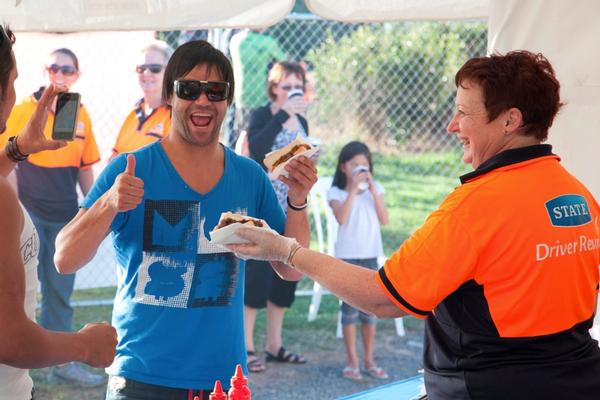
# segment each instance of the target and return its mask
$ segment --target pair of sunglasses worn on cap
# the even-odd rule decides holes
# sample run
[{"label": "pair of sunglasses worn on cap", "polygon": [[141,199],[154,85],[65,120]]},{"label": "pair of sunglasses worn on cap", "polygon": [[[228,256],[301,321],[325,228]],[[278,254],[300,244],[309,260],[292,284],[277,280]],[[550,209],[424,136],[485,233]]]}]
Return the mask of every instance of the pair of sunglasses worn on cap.
[{"label": "pair of sunglasses worn on cap", "polygon": [[203,91],[210,102],[217,102],[222,101],[227,99],[229,94],[229,83],[221,81],[209,81],[187,80],[174,80],[174,90],[176,95],[183,100],[197,100],[200,96]]}]

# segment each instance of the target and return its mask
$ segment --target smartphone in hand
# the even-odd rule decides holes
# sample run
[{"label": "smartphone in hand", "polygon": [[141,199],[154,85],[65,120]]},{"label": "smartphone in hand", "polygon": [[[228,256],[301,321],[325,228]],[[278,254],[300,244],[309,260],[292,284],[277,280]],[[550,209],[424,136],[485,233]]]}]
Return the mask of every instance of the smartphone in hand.
[{"label": "smartphone in hand", "polygon": [[57,140],[65,140],[70,141],[74,140],[77,124],[77,119],[80,106],[80,95],[77,93],[64,92],[57,95],[56,110],[54,117],[54,122],[52,134],[52,139]]}]

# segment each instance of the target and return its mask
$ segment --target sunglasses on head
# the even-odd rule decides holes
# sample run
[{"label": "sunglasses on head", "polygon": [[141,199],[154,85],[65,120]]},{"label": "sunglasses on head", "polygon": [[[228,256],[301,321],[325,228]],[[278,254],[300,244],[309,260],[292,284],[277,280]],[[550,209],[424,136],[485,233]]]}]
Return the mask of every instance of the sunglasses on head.
[{"label": "sunglasses on head", "polygon": [[203,91],[205,93],[209,101],[213,102],[217,102],[225,100],[228,98],[229,90],[229,83],[220,81],[208,81],[186,80],[174,80],[174,91],[178,97],[184,100],[197,100]]},{"label": "sunglasses on head", "polygon": [[281,89],[285,91],[291,91],[292,89],[297,90],[304,90],[304,86],[302,85],[293,85],[295,86],[289,85],[284,85],[280,87],[282,88]]},{"label": "sunglasses on head", "polygon": [[66,65],[63,66],[55,64],[52,64],[46,68],[48,72],[52,74],[56,74],[60,71],[63,75],[68,76],[74,75],[77,72],[74,66]]},{"label": "sunglasses on head", "polygon": [[163,70],[164,66],[160,64],[142,64],[136,66],[136,71],[139,75],[143,73],[147,70],[154,74],[158,74],[159,73]]}]

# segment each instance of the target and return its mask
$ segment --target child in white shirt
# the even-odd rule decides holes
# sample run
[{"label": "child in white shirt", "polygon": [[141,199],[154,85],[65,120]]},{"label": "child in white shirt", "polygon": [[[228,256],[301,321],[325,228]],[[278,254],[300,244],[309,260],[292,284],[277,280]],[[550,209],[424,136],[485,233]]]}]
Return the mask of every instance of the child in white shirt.
[{"label": "child in white shirt", "polygon": [[[345,145],[340,152],[332,186],[328,193],[328,201],[339,224],[338,236],[335,245],[335,256],[347,262],[375,270],[379,267],[377,260],[383,253],[380,226],[387,223],[388,215],[384,200],[384,188],[372,178],[373,168],[370,150],[363,142],[354,141]],[[356,348],[356,321],[360,318],[364,355],[364,372],[375,379],[388,379],[387,373],[375,364],[373,355],[376,326],[376,317],[358,310],[343,302],[341,308],[343,332],[347,356],[347,364],[343,370],[343,377],[353,380],[362,380]]]}]

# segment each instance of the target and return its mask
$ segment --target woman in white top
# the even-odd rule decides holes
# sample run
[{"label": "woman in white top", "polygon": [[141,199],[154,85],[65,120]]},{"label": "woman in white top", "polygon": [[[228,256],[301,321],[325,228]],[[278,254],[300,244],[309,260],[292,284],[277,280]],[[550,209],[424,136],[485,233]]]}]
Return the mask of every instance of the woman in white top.
[{"label": "woman in white top", "polygon": [[[14,168],[17,162],[22,161],[30,154],[45,150],[54,150],[67,144],[46,139],[43,133],[48,107],[58,92],[64,90],[51,85],[44,92],[30,121],[21,133],[9,142],[0,154],[0,209],[2,213],[0,220],[0,400],[33,400],[33,383],[25,368],[40,368],[76,360],[84,362],[95,367],[107,367],[114,358],[116,343],[116,331],[106,323],[88,324],[77,333],[63,333],[47,331],[34,323],[34,315],[36,306],[37,276],[36,269],[39,244],[32,222],[19,203],[15,194],[5,178]],[[18,74],[12,46],[15,37],[10,30],[0,26],[0,134],[6,130],[6,122],[16,100],[14,83]]]},{"label": "woman in white top", "polygon": [[[332,186],[328,193],[328,201],[339,224],[340,224],[335,245],[335,256],[347,262],[374,270],[378,269],[378,259],[383,253],[380,226],[388,222],[388,215],[384,200],[384,188],[372,178],[373,168],[370,150],[363,142],[354,141],[345,145],[340,152]],[[361,322],[361,333],[364,351],[364,372],[375,379],[388,379],[388,374],[374,363],[374,342],[376,327],[376,316],[361,311],[344,302],[341,306],[341,319],[347,356],[347,364],[343,370],[343,377],[352,380],[362,380],[356,348],[356,323],[359,318]]]}]

